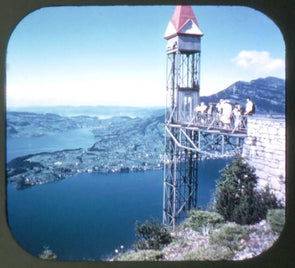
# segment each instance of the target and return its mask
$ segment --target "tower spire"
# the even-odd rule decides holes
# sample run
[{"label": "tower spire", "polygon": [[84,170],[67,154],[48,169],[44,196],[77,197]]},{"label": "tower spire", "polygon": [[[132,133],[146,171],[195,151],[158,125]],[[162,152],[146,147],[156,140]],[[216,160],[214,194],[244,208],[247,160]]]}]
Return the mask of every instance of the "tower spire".
[{"label": "tower spire", "polygon": [[203,36],[203,34],[200,28],[192,8],[191,6],[184,6],[178,5],[175,9],[173,16],[167,27],[164,37],[166,39],[168,39],[174,36],[179,34],[186,35]]}]

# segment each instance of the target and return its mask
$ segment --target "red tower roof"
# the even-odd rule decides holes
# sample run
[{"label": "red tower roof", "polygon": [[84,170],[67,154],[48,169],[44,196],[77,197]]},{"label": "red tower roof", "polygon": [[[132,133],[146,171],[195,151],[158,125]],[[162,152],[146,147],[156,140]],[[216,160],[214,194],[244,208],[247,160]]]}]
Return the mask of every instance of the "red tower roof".
[{"label": "red tower roof", "polygon": [[178,5],[180,6],[176,6],[173,16],[167,27],[164,38],[167,39],[174,36],[178,34],[203,36],[203,34],[200,29],[197,21],[195,15],[191,6],[182,6]]}]

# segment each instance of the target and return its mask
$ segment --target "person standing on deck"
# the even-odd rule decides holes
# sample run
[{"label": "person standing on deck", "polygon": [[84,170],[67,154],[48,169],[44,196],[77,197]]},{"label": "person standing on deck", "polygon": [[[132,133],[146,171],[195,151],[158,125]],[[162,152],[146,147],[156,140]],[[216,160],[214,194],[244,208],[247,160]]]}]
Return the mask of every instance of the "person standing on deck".
[{"label": "person standing on deck", "polygon": [[229,100],[225,100],[222,105],[222,111],[221,120],[223,124],[223,125],[226,129],[230,129],[230,126],[232,118],[232,105],[231,105]]},{"label": "person standing on deck", "polygon": [[235,107],[233,111],[234,121],[234,128],[235,130],[239,130],[239,128],[241,124],[241,115],[245,114],[244,113],[244,108],[240,106],[240,104],[239,103],[235,103]]},{"label": "person standing on deck", "polygon": [[255,108],[254,104],[250,98],[248,97],[247,96],[246,110],[245,115],[251,115],[255,113]]}]

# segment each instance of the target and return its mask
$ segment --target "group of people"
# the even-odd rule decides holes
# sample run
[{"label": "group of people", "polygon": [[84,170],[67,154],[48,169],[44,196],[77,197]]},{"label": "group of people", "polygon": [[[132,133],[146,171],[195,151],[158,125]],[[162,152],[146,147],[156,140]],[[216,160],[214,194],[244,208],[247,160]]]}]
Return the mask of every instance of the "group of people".
[{"label": "group of people", "polygon": [[255,107],[253,101],[247,96],[246,109],[238,103],[235,103],[233,107],[230,100],[225,100],[221,99],[217,104],[209,103],[209,108],[203,101],[195,108],[195,112],[198,118],[204,118],[204,114],[210,119],[212,119],[214,113],[214,117],[219,124],[226,129],[230,129],[232,123],[234,123],[234,128],[237,129],[241,126],[241,115],[252,115],[255,111]]}]

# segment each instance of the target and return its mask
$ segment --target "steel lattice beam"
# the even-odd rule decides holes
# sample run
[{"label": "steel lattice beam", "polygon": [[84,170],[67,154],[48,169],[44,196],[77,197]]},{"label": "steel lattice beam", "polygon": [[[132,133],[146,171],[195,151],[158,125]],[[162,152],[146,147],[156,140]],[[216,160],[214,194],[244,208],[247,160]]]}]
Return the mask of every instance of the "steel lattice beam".
[{"label": "steel lattice beam", "polygon": [[[242,134],[230,133],[232,132],[212,131],[212,130],[189,127],[178,125],[165,124],[165,129],[168,134],[178,147],[184,149],[191,150],[200,153],[205,156],[210,157],[216,157],[221,158],[232,157],[236,154],[240,152],[242,148],[242,141],[247,136],[243,132]],[[198,141],[196,142],[191,139],[186,133],[188,131],[198,132]],[[175,131],[170,131],[173,129]]]}]

